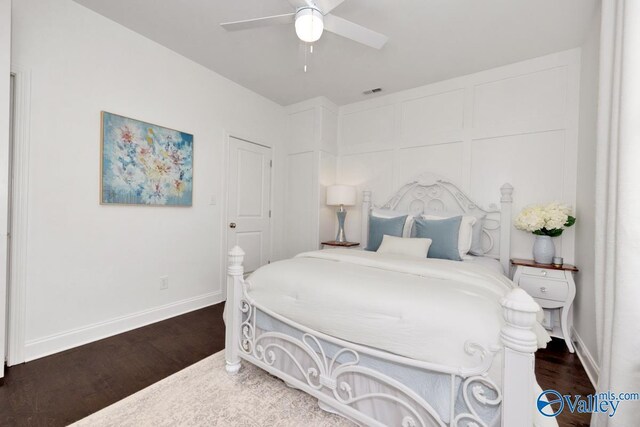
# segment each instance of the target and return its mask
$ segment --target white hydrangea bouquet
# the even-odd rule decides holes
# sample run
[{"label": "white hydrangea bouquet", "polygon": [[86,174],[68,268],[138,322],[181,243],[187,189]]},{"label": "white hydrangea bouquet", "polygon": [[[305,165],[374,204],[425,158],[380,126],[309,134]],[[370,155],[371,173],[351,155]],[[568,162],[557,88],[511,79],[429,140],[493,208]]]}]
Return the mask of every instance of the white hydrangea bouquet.
[{"label": "white hydrangea bouquet", "polygon": [[556,202],[554,202],[544,205],[533,205],[526,207],[520,212],[515,221],[515,227],[520,230],[530,232],[536,235],[555,237],[560,236],[565,229],[575,224],[576,219],[570,206]]},{"label": "white hydrangea bouquet", "polygon": [[540,264],[551,264],[555,255],[555,246],[551,237],[557,237],[561,235],[565,229],[575,224],[576,220],[571,207],[557,202],[553,202],[545,205],[535,205],[529,206],[523,209],[516,218],[514,225],[517,229],[533,233],[536,237],[533,247],[533,257],[535,261]]}]

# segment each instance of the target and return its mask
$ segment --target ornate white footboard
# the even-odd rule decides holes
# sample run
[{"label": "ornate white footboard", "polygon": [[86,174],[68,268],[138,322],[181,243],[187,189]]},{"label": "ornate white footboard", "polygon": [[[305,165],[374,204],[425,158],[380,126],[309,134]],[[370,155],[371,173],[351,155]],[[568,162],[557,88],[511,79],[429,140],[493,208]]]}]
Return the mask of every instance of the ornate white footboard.
[{"label": "ornate white footboard", "polygon": [[[514,289],[502,302],[505,324],[501,332],[502,347],[486,348],[474,343],[467,343],[464,350],[477,358],[477,365],[470,367],[456,367],[414,360],[341,340],[307,328],[268,310],[251,300],[247,292],[251,285],[243,277],[243,251],[237,246],[229,252],[226,327],[226,369],[231,374],[238,372],[241,358],[281,378],[288,384],[316,397],[323,409],[338,413],[358,423],[369,426],[399,425],[404,427],[417,426],[486,426],[478,408],[501,408],[501,426],[522,426],[533,425],[534,397],[534,353],[537,348],[536,336],[532,328],[536,321],[537,304],[522,289]],[[405,384],[361,362],[369,358],[418,369],[449,379],[447,423],[434,405]],[[260,312],[297,331],[296,335],[273,331],[261,331],[256,321]],[[487,374],[497,352],[502,352],[503,369],[502,391]],[[364,391],[359,382],[365,377],[369,387]],[[394,411],[385,411],[385,405],[391,405]]]}]

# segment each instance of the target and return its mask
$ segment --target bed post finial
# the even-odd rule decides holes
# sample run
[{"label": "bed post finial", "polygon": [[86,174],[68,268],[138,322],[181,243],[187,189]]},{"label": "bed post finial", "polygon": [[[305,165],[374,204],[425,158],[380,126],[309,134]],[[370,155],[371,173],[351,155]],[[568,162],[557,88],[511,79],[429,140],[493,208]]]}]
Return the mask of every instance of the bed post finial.
[{"label": "bed post finial", "polygon": [[235,276],[239,275],[242,276],[243,272],[243,267],[242,265],[245,253],[240,247],[236,245],[229,251],[228,256],[228,274]]},{"label": "bed post finial", "polygon": [[534,329],[537,314],[540,310],[539,305],[522,288],[515,288],[505,297],[501,301],[505,323],[501,330],[501,341],[504,346],[503,381],[502,426],[518,425],[527,426],[533,426],[533,409],[535,405],[534,387],[535,383],[534,364],[534,354],[538,347],[536,334]]},{"label": "bed post finial", "polygon": [[514,189],[512,185],[508,183],[504,183],[500,189],[501,194],[500,233],[500,249],[499,254],[500,258],[500,262],[506,275],[509,276],[510,272],[510,248],[512,212],[512,204],[513,200],[512,196]]},{"label": "bed post finial", "polygon": [[240,368],[239,347],[241,316],[240,300],[242,296],[243,278],[244,270],[242,265],[245,253],[239,246],[235,246],[228,252],[227,281],[227,297],[225,309],[226,313],[225,360],[226,358],[226,371],[230,374],[234,374],[238,372]]},{"label": "bed post finial", "polygon": [[372,205],[371,202],[371,196],[372,192],[369,190],[364,190],[363,193],[362,211],[361,222],[361,247],[366,248],[368,244],[369,217]]},{"label": "bed post finial", "polygon": [[502,185],[500,189],[502,197],[501,198],[501,203],[510,203],[513,201],[512,197],[513,191],[514,189],[512,185],[508,183],[506,183]]}]

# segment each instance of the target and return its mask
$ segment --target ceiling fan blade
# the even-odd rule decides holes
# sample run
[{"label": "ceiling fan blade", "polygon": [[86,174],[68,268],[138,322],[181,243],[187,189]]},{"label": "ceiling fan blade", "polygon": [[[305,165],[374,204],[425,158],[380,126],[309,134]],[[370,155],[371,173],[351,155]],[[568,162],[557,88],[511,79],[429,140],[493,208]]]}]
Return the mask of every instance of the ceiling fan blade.
[{"label": "ceiling fan blade", "polygon": [[227,31],[236,31],[257,28],[268,26],[294,23],[295,17],[295,13],[291,13],[289,14],[285,14],[266,17],[246,20],[224,23],[219,24]]},{"label": "ceiling fan blade", "polygon": [[313,4],[312,0],[288,0],[292,7],[296,8],[297,9],[301,7],[314,5]]},{"label": "ceiling fan blade", "polygon": [[385,45],[388,40],[388,37],[347,20],[334,15],[329,14],[324,17],[324,29],[346,38],[347,38],[376,49],[380,49]]},{"label": "ceiling fan blade", "polygon": [[344,0],[315,0],[316,3],[319,8],[322,12],[322,13],[326,15],[338,6],[344,2]]}]

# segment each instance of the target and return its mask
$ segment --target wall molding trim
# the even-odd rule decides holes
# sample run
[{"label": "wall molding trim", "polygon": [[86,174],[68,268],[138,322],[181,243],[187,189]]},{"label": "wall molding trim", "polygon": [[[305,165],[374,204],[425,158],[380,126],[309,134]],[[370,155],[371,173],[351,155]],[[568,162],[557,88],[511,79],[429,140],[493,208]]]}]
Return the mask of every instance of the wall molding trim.
[{"label": "wall molding trim", "polygon": [[146,310],[96,323],[45,337],[26,342],[25,349],[25,361],[30,361],[62,351],[125,332],[212,305],[219,303],[223,301],[222,291],[219,290]]},{"label": "wall molding trim", "polygon": [[572,332],[573,340],[575,347],[576,354],[581,362],[594,388],[596,388],[599,376],[599,367],[595,360],[589,351],[583,340],[574,328],[572,328]]},{"label": "wall molding trim", "polygon": [[31,71],[14,63],[11,67],[11,72],[15,77],[14,84],[13,127],[14,125],[13,139],[11,197],[11,223],[9,247],[10,254],[9,277],[8,326],[7,330],[8,334],[7,364],[10,366],[25,362],[26,295],[28,269],[27,265],[28,253],[29,184],[30,126],[31,86]]}]

